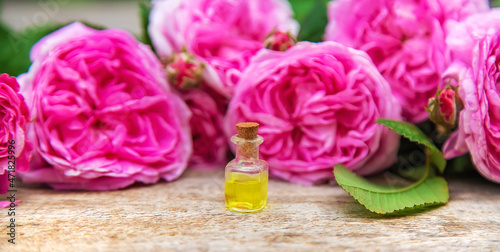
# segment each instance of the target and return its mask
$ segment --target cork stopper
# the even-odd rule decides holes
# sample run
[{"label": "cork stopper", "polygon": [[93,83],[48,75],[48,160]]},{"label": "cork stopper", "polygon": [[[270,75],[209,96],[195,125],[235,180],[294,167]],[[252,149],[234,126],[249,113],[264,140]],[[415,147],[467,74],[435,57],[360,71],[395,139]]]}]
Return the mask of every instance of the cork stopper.
[{"label": "cork stopper", "polygon": [[259,124],[254,122],[243,122],[236,124],[236,125],[238,136],[238,137],[250,140],[257,138],[257,135]]}]

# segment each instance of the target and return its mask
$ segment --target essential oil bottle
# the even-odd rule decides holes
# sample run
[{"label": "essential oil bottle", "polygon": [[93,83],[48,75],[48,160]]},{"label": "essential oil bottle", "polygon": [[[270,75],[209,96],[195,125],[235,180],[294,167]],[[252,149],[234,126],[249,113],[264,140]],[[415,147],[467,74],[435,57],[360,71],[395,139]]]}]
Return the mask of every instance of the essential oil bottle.
[{"label": "essential oil bottle", "polygon": [[238,134],[231,137],[231,141],[236,144],[236,157],[228,163],[225,169],[225,202],[228,208],[232,211],[250,213],[260,211],[265,207],[267,201],[268,181],[268,164],[264,161],[259,159],[259,145],[263,143],[263,138],[257,134],[259,124],[252,122],[245,122],[236,124]]}]

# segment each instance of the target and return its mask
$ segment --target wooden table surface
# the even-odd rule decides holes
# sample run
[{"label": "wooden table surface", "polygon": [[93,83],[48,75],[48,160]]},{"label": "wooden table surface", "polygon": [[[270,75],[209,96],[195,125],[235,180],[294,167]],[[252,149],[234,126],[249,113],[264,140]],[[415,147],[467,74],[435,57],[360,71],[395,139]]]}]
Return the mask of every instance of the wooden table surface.
[{"label": "wooden table surface", "polygon": [[[273,180],[269,182],[269,204],[262,212],[254,214],[241,214],[226,210],[223,198],[223,171],[187,171],[179,180],[169,183],[164,182],[148,186],[137,185],[124,190],[105,192],[75,192],[55,191],[45,187],[20,185],[17,197],[21,202],[16,208],[17,237],[15,246],[8,243],[6,232],[0,233],[0,251],[232,251],[321,251],[344,250],[422,250],[428,248],[444,250],[500,250],[500,185],[490,183],[479,177],[449,179],[451,200],[448,204],[428,211],[416,211],[409,216],[381,216],[367,211],[338,186],[325,185],[313,187],[306,187]],[[1,226],[8,226],[7,209],[0,209]]]}]

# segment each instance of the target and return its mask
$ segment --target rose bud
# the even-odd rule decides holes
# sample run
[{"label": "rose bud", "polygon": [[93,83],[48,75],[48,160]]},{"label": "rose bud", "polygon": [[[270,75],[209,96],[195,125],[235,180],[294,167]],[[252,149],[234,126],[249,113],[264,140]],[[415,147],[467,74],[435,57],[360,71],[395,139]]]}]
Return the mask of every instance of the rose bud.
[{"label": "rose bud", "polygon": [[183,53],[174,54],[169,61],[166,66],[167,76],[170,84],[178,88],[183,89],[188,89],[200,86],[200,83],[202,79],[202,70],[204,66],[191,55],[185,52],[181,52]]},{"label": "rose bud", "polygon": [[273,30],[270,34],[268,34],[264,42],[264,47],[271,50],[278,51],[285,51],[289,49],[297,43],[297,38],[296,40],[295,36],[288,32],[285,32],[277,30]]},{"label": "rose bud", "polygon": [[435,97],[429,99],[429,104],[427,108],[428,112],[429,112],[431,121],[443,127],[448,132],[455,127],[457,120],[457,115],[461,107],[461,103],[457,96],[455,89],[449,87],[438,91]]}]

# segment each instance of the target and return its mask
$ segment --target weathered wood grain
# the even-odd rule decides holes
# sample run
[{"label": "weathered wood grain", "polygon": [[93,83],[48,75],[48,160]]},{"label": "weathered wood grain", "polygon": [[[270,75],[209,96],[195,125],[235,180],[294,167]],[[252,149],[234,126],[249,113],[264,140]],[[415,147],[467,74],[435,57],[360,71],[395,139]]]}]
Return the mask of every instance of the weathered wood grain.
[{"label": "weathered wood grain", "polygon": [[[181,179],[171,183],[161,183],[150,186],[136,186],[124,190],[109,192],[61,192],[42,187],[20,187],[17,196],[22,201],[16,209],[17,236],[16,245],[8,244],[6,232],[0,233],[0,251],[214,251],[291,251],[372,250],[420,250],[427,248],[446,250],[461,250],[470,249],[493,250],[500,249],[500,186],[487,182],[479,177],[471,179],[450,179],[451,200],[447,205],[424,212],[418,211],[408,217],[394,216],[385,217],[368,212],[338,186],[305,187],[272,180],[269,185],[269,206],[258,214],[239,214],[226,210],[223,199],[223,172],[188,171]],[[7,209],[0,209],[1,225],[5,227],[8,223]]]}]

